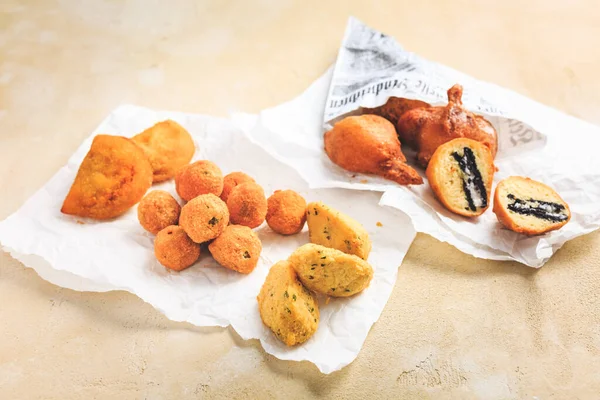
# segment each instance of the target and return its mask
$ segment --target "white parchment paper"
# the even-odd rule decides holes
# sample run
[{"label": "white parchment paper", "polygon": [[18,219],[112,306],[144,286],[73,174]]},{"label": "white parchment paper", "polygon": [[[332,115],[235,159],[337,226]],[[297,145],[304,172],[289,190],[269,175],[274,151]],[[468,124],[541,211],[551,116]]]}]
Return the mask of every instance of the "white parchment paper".
[{"label": "white parchment paper", "polygon": [[[325,373],[341,369],[356,358],[372,325],[379,317],[395,284],[398,269],[416,233],[406,215],[392,208],[378,206],[379,194],[338,189],[311,190],[293,169],[278,161],[248,139],[240,130],[227,120],[197,115],[169,112],[159,112],[133,106],[122,106],[113,112],[80,147],[61,170],[17,211],[0,224],[0,242],[4,250],[51,282],[71,289],[95,291],[126,290],[137,295],[173,320],[186,321],[199,326],[232,326],[243,339],[259,339],[268,353],[285,360],[309,360]],[[168,118],[175,120],[192,133],[197,149],[194,159],[208,159],[216,162],[225,173],[241,170],[253,176],[269,196],[276,189],[295,189],[309,201],[320,200],[351,215],[366,227],[374,244],[369,260],[375,271],[373,282],[363,293],[349,299],[333,299],[327,304],[320,300],[321,321],[315,335],[305,344],[291,348],[282,345],[262,323],[258,311],[256,297],[272,264],[288,257],[291,252],[308,241],[307,229],[297,235],[286,237],[276,234],[264,223],[257,231],[264,245],[258,267],[249,275],[242,275],[221,267],[213,261],[206,249],[197,264],[179,273],[167,270],[158,263],[153,254],[153,236],[142,229],[138,222],[135,207],[119,218],[104,223],[60,214],[60,208],[95,134],[102,133],[132,136],[157,122]],[[156,186],[175,194],[174,183],[170,181]]]},{"label": "white parchment paper", "polygon": [[[312,188],[344,188],[385,192],[381,200],[382,204],[400,209],[409,215],[417,231],[427,233],[476,257],[499,260],[515,260],[532,267],[540,267],[568,240],[595,230],[600,226],[600,160],[596,152],[600,145],[600,128],[547,107],[508,90],[478,80],[439,64],[431,62],[405,50],[392,38],[350,17],[336,64],[301,95],[292,101],[263,111],[257,119],[239,114],[232,117],[251,139],[279,160],[296,169]],[[487,117],[499,133],[499,150],[495,163],[499,169],[494,178],[494,189],[498,181],[512,175],[527,176],[552,186],[571,207],[572,220],[560,230],[539,236],[529,237],[504,229],[490,209],[478,219],[467,219],[448,212],[434,197],[428,185],[404,187],[374,176],[351,173],[333,164],[324,152],[323,134],[334,122],[347,115],[361,113],[362,107],[374,107],[384,104],[390,96],[424,100],[435,105],[446,105],[446,89],[459,82],[464,88],[463,102],[467,108]],[[413,157],[404,146],[409,160]],[[417,168],[423,177],[425,171]]]}]

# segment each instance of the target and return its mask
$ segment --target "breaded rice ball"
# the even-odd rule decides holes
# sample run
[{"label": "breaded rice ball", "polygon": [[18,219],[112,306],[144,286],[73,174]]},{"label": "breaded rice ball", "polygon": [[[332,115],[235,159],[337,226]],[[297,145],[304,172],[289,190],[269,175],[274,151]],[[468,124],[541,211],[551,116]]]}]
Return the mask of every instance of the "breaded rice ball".
[{"label": "breaded rice ball", "polygon": [[218,237],[229,223],[230,216],[226,205],[220,198],[213,194],[204,194],[193,199],[183,206],[180,216],[179,223],[191,239],[197,243],[203,243]]},{"label": "breaded rice ball", "polygon": [[227,202],[229,195],[233,189],[233,188],[242,183],[251,182],[256,182],[253,178],[246,174],[242,172],[234,172],[227,174],[224,178],[224,183],[223,190],[220,196],[223,201]]},{"label": "breaded rice ball", "polygon": [[155,190],[148,193],[139,203],[137,212],[139,222],[144,229],[151,233],[156,234],[161,230],[171,225],[177,225],[178,223],[181,207],[175,198],[167,192],[162,190]]},{"label": "breaded rice ball", "polygon": [[264,192],[261,186],[252,182],[247,182],[236,186],[231,192],[227,201],[227,206],[231,216],[231,222],[234,224],[243,225],[251,228],[255,228],[261,225],[265,218],[267,211],[267,203]]},{"label": "breaded rice ball", "polygon": [[200,160],[186,166],[181,169],[175,177],[176,191],[183,200],[189,201],[200,195],[211,193],[217,196],[221,195],[223,188],[223,176],[219,167],[213,162],[206,160]]},{"label": "breaded rice ball", "polygon": [[267,224],[276,232],[283,235],[290,235],[300,232],[303,228],[306,221],[306,210],[307,204],[304,198],[296,192],[292,190],[277,190],[269,197],[267,202],[268,208],[266,218]]},{"label": "breaded rice ball", "polygon": [[181,227],[173,225],[165,228],[158,233],[155,239],[154,246],[155,255],[159,262],[165,267],[176,271],[180,271],[194,264],[198,259],[200,255],[200,245],[191,240]]},{"label": "breaded rice ball", "polygon": [[251,229],[245,226],[237,225],[229,225],[224,230],[222,234],[209,244],[208,248],[215,260],[224,267],[244,274],[248,274],[253,271],[257,264],[262,250],[262,244],[256,233]]}]

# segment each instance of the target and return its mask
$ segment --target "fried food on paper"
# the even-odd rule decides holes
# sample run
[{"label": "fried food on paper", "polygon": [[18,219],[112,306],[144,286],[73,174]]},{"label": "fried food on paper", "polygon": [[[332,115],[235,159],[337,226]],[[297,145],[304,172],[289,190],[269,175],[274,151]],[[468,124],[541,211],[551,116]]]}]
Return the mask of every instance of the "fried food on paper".
[{"label": "fried food on paper", "polygon": [[195,146],[192,138],[185,128],[174,121],[170,120],[166,120],[158,123],[132,138],[135,143],[142,148],[149,159],[153,170],[153,182],[161,182],[174,177],[177,171],[190,162],[195,152]]},{"label": "fried food on paper", "polygon": [[180,225],[194,242],[199,243],[203,243],[216,238],[221,234],[229,223],[229,212],[226,205],[220,198],[213,194],[209,193],[195,197],[182,207],[179,222]]},{"label": "fried food on paper", "polygon": [[121,215],[139,202],[152,183],[152,170],[149,162],[143,151],[132,140],[119,136],[99,135],[94,138],[90,149],[80,166],[72,186],[62,205],[61,212],[66,214],[102,220],[110,219]]},{"label": "fried food on paper", "polygon": [[223,201],[227,202],[229,195],[233,189],[233,188],[242,183],[251,182],[256,182],[253,178],[246,174],[242,172],[234,172],[227,174],[224,178],[224,184],[222,192],[220,196]]},{"label": "fried food on paper", "polygon": [[267,212],[267,201],[265,197],[264,191],[261,186],[253,182],[247,182],[236,186],[231,192],[227,201],[227,206],[230,213],[231,223],[246,226],[250,228],[255,228],[261,225],[265,219]]},{"label": "fried food on paper", "polygon": [[363,110],[363,114],[372,114],[380,116],[386,119],[396,126],[398,121],[403,114],[408,111],[417,108],[432,107],[427,103],[422,101],[396,97],[390,97],[384,105],[374,108],[366,108]]},{"label": "fried food on paper", "polygon": [[171,225],[177,225],[178,223],[181,207],[175,198],[168,192],[161,190],[153,190],[143,197],[138,206],[137,212],[139,221],[142,227],[147,231],[151,233],[156,234],[163,229]]},{"label": "fried food on paper", "polygon": [[398,133],[401,141],[407,145],[413,147],[418,151],[417,160],[423,167],[427,166],[435,150],[441,145],[455,138],[466,138],[478,141],[488,147],[495,158],[497,150],[497,134],[491,123],[481,116],[474,114],[463,107],[462,102],[463,87],[457,84],[448,90],[448,106],[422,108],[418,108],[408,111],[402,115],[397,125]]},{"label": "fried food on paper", "polygon": [[306,202],[302,196],[293,190],[277,190],[268,198],[267,203],[268,208],[266,218],[267,224],[276,232],[283,235],[291,235],[300,232],[303,228],[306,221]]},{"label": "fried food on paper", "polygon": [[292,253],[288,260],[297,273],[300,280],[308,289],[333,297],[346,297],[354,295],[362,291],[369,285],[374,273],[373,268],[364,260],[354,255],[347,254],[338,250],[311,243],[302,246]]},{"label": "fried food on paper", "polygon": [[206,160],[200,160],[186,166],[181,169],[175,177],[176,191],[183,200],[189,201],[200,195],[211,193],[217,196],[221,195],[223,188],[223,176],[219,167],[213,162]]},{"label": "fried food on paper", "polygon": [[180,271],[193,265],[199,258],[201,250],[200,245],[191,240],[181,227],[173,225],[165,228],[158,233],[155,239],[154,246],[155,255],[158,261],[165,267],[176,271]]},{"label": "fried food on paper", "polygon": [[272,266],[257,298],[260,316],[264,324],[272,330],[276,337],[288,346],[293,346],[305,342],[316,332],[319,322],[319,310],[317,301],[314,295],[301,284],[295,271],[287,261],[280,261]]},{"label": "fried food on paper", "polygon": [[213,257],[218,263],[224,267],[240,273],[247,274],[251,273],[257,265],[262,248],[262,244],[257,234],[251,229],[245,226],[239,225],[229,225],[224,229],[223,233],[211,242],[208,247]]},{"label": "fried food on paper", "polygon": [[416,184],[422,184],[423,180],[416,170],[409,166],[403,153],[394,126],[385,118],[374,115],[349,116],[336,123],[333,128],[325,134],[325,150],[331,160],[340,167],[352,172],[375,174],[403,185]]},{"label": "fried food on paper", "polygon": [[314,202],[307,205],[307,218],[310,242],[331,248],[336,249],[348,254],[352,254],[357,256],[364,260],[368,258],[372,245],[369,235],[365,228],[357,221],[345,214],[326,205],[322,202]]}]

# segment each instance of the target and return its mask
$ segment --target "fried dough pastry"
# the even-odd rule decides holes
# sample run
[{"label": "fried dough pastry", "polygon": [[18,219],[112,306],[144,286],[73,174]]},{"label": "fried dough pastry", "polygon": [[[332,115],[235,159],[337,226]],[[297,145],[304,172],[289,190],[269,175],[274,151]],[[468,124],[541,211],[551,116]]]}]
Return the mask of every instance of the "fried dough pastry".
[{"label": "fried dough pastry", "polygon": [[292,190],[276,190],[267,200],[268,207],[266,217],[267,224],[276,232],[283,235],[291,235],[300,232],[304,227],[306,220],[306,200],[299,194]]},{"label": "fried dough pastry", "polygon": [[220,196],[222,192],[224,183],[222,172],[216,164],[208,160],[199,160],[182,168],[175,176],[175,180],[176,190],[179,196],[185,201],[189,201],[198,196],[210,193]]},{"label": "fried dough pastry", "polygon": [[137,209],[138,219],[142,227],[147,231],[151,233],[156,234],[163,229],[169,226],[178,224],[181,207],[175,198],[168,192],[161,190],[153,190],[148,193],[140,202]]},{"label": "fried dough pastry", "polygon": [[182,228],[178,226],[173,225],[165,228],[158,232],[154,244],[154,250],[157,260],[165,267],[176,271],[180,271],[193,265],[199,258],[201,251],[200,245],[191,240]]},{"label": "fried dough pastry", "polygon": [[80,166],[72,186],[64,201],[61,212],[65,214],[104,220],[119,216],[140,201],[152,183],[152,168],[144,152],[131,140],[121,136],[99,135],[94,138],[90,149]]},{"label": "fried dough pastry", "polygon": [[210,193],[198,196],[191,200],[182,207],[179,219],[179,224],[193,241],[197,243],[203,243],[216,238],[221,234],[228,225],[230,220],[229,212],[226,205],[220,198]]},{"label": "fried dough pastry", "polygon": [[255,228],[259,226],[264,222],[268,209],[267,200],[265,196],[264,191],[261,186],[254,182],[245,182],[234,187],[229,196],[226,204],[230,214],[231,223],[246,226],[250,228]]},{"label": "fried dough pastry", "polygon": [[416,161],[425,168],[436,149],[441,145],[455,138],[467,138],[478,141],[487,146],[495,158],[497,150],[497,134],[491,123],[481,116],[474,114],[462,106],[462,95],[463,89],[461,85],[456,84],[448,90],[448,105],[441,107],[416,108],[404,113],[399,120],[397,126],[398,134],[403,143],[414,148],[418,151]]},{"label": "fried dough pastry", "polygon": [[365,108],[363,111],[364,114],[372,114],[380,116],[390,121],[395,126],[397,125],[398,121],[403,114],[408,111],[417,108],[421,108],[432,107],[427,103],[422,101],[396,97],[390,97],[384,105],[374,108]]},{"label": "fried dough pastry", "polygon": [[333,128],[325,134],[325,150],[331,160],[340,167],[353,172],[375,174],[403,185],[412,184],[422,184],[423,180],[416,170],[406,164],[406,159],[401,150],[401,146],[394,127],[391,122],[382,117],[374,115],[360,115],[347,117],[336,123]]},{"label": "fried dough pastry", "polygon": [[166,120],[158,123],[132,138],[135,143],[143,149],[150,161],[153,171],[153,182],[161,182],[174,177],[177,171],[182,167],[188,164],[191,160],[195,151],[195,146],[191,135],[180,125],[174,121],[170,120]]},{"label": "fried dough pastry", "polygon": [[228,225],[219,236],[208,245],[209,250],[216,261],[223,267],[245,274],[251,273],[255,268],[259,260],[259,257],[262,250],[262,244],[257,234],[251,229],[245,226],[239,225]]},{"label": "fried dough pastry", "polygon": [[248,182],[256,182],[253,178],[243,172],[233,172],[226,175],[223,180],[223,187],[222,192],[220,196],[223,201],[227,202],[230,193],[237,185]]}]

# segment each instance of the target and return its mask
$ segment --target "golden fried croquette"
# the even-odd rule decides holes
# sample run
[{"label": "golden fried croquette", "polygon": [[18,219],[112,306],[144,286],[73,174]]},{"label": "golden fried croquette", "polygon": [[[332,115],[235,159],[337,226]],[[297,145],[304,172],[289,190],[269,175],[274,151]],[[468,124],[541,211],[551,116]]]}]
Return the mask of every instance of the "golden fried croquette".
[{"label": "golden fried croquette", "polygon": [[153,190],[146,195],[139,203],[137,212],[139,222],[144,229],[151,233],[156,234],[161,230],[171,225],[177,225],[181,209],[180,205],[170,193],[162,190]]},{"label": "golden fried croquette", "polygon": [[216,195],[210,193],[196,197],[183,206],[181,212],[179,220],[180,225],[194,242],[199,243],[203,243],[218,237],[229,223],[230,217],[226,204]]},{"label": "golden fried croquette", "polygon": [[396,97],[390,97],[384,105],[374,108],[365,108],[363,111],[364,114],[372,114],[380,116],[390,121],[395,126],[402,115],[409,110],[417,108],[430,107],[430,104],[422,101]]},{"label": "golden fried croquette", "polygon": [[360,223],[343,213],[328,206],[321,202],[314,202],[307,205],[307,217],[310,242],[339,250],[345,253],[355,255],[365,260],[368,258],[372,245],[367,231]]},{"label": "golden fried croquette", "polygon": [[256,233],[251,229],[245,226],[237,225],[229,225],[224,229],[223,233],[210,243],[208,247],[214,259],[221,265],[227,268],[244,274],[248,274],[253,271],[257,264],[262,250],[262,244]]},{"label": "golden fried croquette", "polygon": [[78,172],[61,208],[61,213],[101,220],[113,218],[123,214],[134,205],[139,202],[152,183],[152,169],[144,152],[131,140],[120,136],[99,135],[94,138],[90,149],[80,166]]},{"label": "golden fried croquette", "polygon": [[195,151],[195,147],[193,139],[186,129],[174,121],[170,120],[166,120],[158,123],[135,136],[132,139],[145,153],[148,157],[153,170],[153,180],[155,183],[164,181],[173,177],[179,169],[188,164],[191,160]]},{"label": "golden fried croquette", "polygon": [[162,265],[168,268],[176,271],[180,271],[194,264],[199,258],[201,250],[200,245],[191,240],[182,228],[175,225],[171,225],[158,232],[155,239],[154,246],[155,256]]},{"label": "golden fried croquette", "polygon": [[280,261],[272,266],[257,298],[261,318],[264,324],[269,327],[278,338],[287,345],[291,346],[305,342],[316,332],[319,321],[319,310],[317,301],[314,295],[302,285],[290,263],[286,261]]},{"label": "golden fried croquette", "polygon": [[219,167],[211,161],[205,160],[200,160],[186,166],[181,169],[175,176],[176,191],[183,200],[189,201],[200,195],[211,193],[217,196],[221,195],[223,188],[223,176]]},{"label": "golden fried croquette", "polygon": [[356,256],[344,253],[338,250],[325,247],[320,245],[309,243],[300,247],[292,253],[288,260],[296,271],[300,280],[308,289],[334,297],[348,297],[360,292],[368,286],[373,276],[374,270],[367,262]]},{"label": "golden fried croquette", "polygon": [[423,180],[416,170],[406,164],[406,159],[401,150],[401,146],[392,123],[381,117],[374,115],[360,115],[347,117],[336,123],[333,128],[325,134],[325,150],[332,162],[345,169],[354,172],[375,174],[403,185],[414,184],[422,184]]},{"label": "golden fried croquette", "polygon": [[260,226],[265,219],[267,212],[267,203],[264,192],[261,186],[253,182],[247,182],[238,185],[232,190],[227,200],[227,204],[231,217],[231,222],[234,224],[243,225],[252,228]]},{"label": "golden fried croquette", "polygon": [[293,190],[277,190],[268,198],[267,203],[268,207],[266,217],[267,224],[276,232],[285,235],[290,235],[300,232],[303,228],[306,221],[306,202],[303,197]]},{"label": "golden fried croquette", "polygon": [[227,202],[229,195],[234,187],[242,183],[249,182],[256,182],[253,178],[246,174],[242,172],[233,172],[228,174],[224,178],[224,183],[223,190],[220,197],[223,201]]}]

